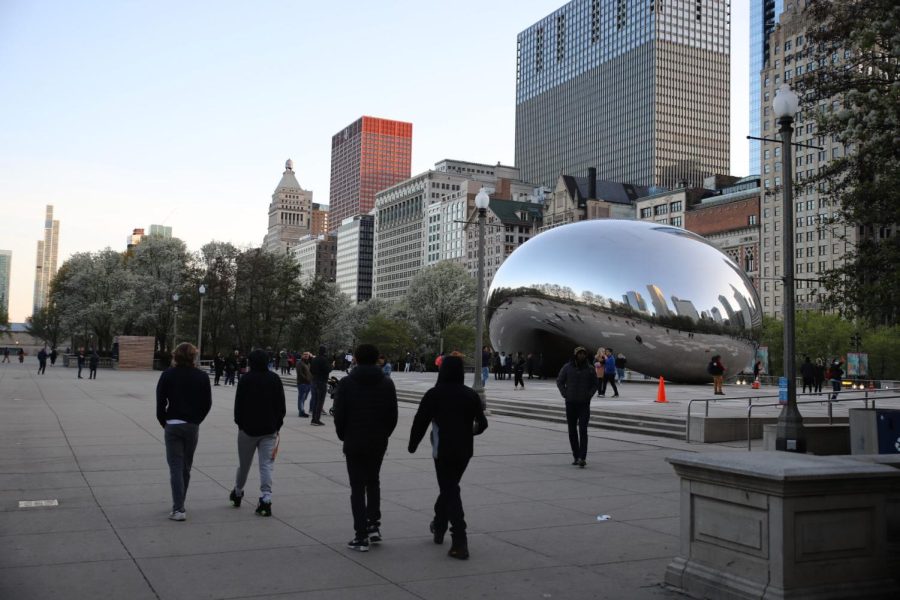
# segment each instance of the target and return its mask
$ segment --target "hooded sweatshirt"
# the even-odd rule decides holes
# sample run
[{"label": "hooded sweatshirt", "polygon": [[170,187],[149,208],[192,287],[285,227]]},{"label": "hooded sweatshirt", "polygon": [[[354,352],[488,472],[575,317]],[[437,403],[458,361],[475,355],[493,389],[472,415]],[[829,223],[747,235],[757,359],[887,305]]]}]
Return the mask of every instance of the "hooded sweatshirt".
[{"label": "hooded sweatshirt", "polygon": [[589,403],[597,389],[597,377],[594,368],[586,357],[583,363],[577,363],[577,355],[560,370],[557,380],[557,386],[566,403]]},{"label": "hooded sweatshirt", "polygon": [[474,448],[473,436],[481,433],[488,427],[479,396],[473,390],[464,384],[464,370],[462,358],[450,356],[445,358],[441,366],[436,385],[425,393],[420,404],[412,426],[408,451],[414,452],[424,436],[429,424],[433,425],[431,436],[433,457],[438,459],[447,458],[467,459],[472,457]]},{"label": "hooded sweatshirt", "polygon": [[384,375],[381,368],[376,365],[358,365],[350,374],[340,380],[334,398],[334,419],[337,436],[343,443],[344,455],[385,452],[389,437],[396,426],[398,418],[398,408],[396,392],[393,381]]},{"label": "hooded sweatshirt", "polygon": [[234,421],[241,431],[251,436],[272,435],[281,429],[286,412],[285,399],[283,384],[279,376],[267,368],[268,358],[264,351],[258,349],[251,352],[249,356],[250,371],[239,380],[236,392],[234,408]]}]

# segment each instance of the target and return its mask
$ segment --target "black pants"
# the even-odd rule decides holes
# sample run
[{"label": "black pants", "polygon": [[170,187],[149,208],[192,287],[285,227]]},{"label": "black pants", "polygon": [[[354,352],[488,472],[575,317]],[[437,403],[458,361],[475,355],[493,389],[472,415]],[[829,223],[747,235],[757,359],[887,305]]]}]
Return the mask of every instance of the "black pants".
[{"label": "black pants", "polygon": [[320,422],[323,408],[325,402],[327,382],[314,380],[312,385],[311,404],[311,422]]},{"label": "black pants", "polygon": [[79,364],[77,368],[78,368],[77,378],[82,378],[82,373],[83,365],[81,365]]},{"label": "black pants", "polygon": [[570,444],[574,459],[586,459],[588,440],[587,430],[590,413],[590,402],[578,403],[572,403],[568,402],[565,404]]},{"label": "black pants", "polygon": [[813,380],[809,378],[802,378],[802,393],[806,393],[808,388],[810,393],[814,391],[814,387]]},{"label": "black pants", "polygon": [[446,531],[449,524],[454,541],[466,541],[466,525],[460,492],[459,484],[470,459],[457,457],[435,459],[435,467],[440,492],[434,506],[434,518],[435,530]]},{"label": "black pants", "polygon": [[89,374],[89,379],[96,379],[97,371],[97,367],[90,367]]},{"label": "black pants", "polygon": [[524,390],[525,385],[524,387],[523,373],[517,371],[516,373],[515,371],[515,377],[514,386],[516,387],[520,384]]},{"label": "black pants", "polygon": [[380,481],[379,476],[384,454],[387,448],[362,454],[345,455],[351,490],[351,508],[355,533],[358,538],[367,536],[367,525],[372,524],[380,527],[381,512],[380,507]]},{"label": "black pants", "polygon": [[602,396],[603,395],[605,395],[606,389],[606,381],[604,377],[598,377],[598,394]]},{"label": "black pants", "polygon": [[615,374],[605,373],[603,379],[603,393],[605,393],[607,385],[611,385],[613,389],[615,395],[618,395],[618,392],[615,380]]},{"label": "black pants", "polygon": [[215,374],[214,385],[220,385],[220,380],[222,376],[222,372],[220,371],[215,371]]},{"label": "black pants", "polygon": [[38,374],[44,374],[46,369],[46,360],[42,361],[39,361],[39,365]]}]

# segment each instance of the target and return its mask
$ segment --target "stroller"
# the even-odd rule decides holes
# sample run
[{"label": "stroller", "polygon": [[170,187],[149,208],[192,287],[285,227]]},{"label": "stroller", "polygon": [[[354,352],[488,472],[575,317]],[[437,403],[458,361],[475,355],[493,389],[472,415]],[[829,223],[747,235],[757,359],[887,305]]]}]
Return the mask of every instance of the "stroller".
[{"label": "stroller", "polygon": [[327,392],[328,396],[332,398],[332,407],[328,411],[328,415],[334,417],[334,400],[336,391],[339,381],[338,377],[332,376],[327,380]]}]

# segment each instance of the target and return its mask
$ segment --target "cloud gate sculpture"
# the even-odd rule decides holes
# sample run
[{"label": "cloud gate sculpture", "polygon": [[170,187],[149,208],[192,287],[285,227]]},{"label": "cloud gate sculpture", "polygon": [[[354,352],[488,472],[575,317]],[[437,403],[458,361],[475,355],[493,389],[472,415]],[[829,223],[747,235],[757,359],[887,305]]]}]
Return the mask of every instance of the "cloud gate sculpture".
[{"label": "cloud gate sculpture", "polygon": [[628,368],[647,375],[680,382],[708,382],[707,365],[712,354],[720,354],[731,376],[752,365],[762,318],[758,296],[749,278],[732,260],[700,236],[676,227],[646,222],[618,220],[592,220],[570,224],[541,233],[516,249],[497,271],[488,294],[486,314],[491,342],[496,351],[533,353],[542,357],[544,375],[553,376],[577,346],[585,346],[592,353],[602,346],[625,355]]}]

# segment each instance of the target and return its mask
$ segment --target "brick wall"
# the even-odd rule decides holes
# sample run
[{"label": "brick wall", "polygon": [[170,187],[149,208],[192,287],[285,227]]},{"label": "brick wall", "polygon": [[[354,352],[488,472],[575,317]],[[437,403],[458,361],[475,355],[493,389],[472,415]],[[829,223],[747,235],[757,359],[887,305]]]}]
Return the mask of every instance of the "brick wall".
[{"label": "brick wall", "polygon": [[155,338],[151,336],[118,336],[119,350],[119,357],[118,370],[151,370],[153,366],[153,359],[155,342]]},{"label": "brick wall", "polygon": [[755,215],[757,225],[760,221],[760,205],[759,196],[745,199],[733,201],[718,205],[705,206],[697,204],[685,213],[685,229],[701,235],[707,235],[744,228],[750,226],[750,216]]}]

